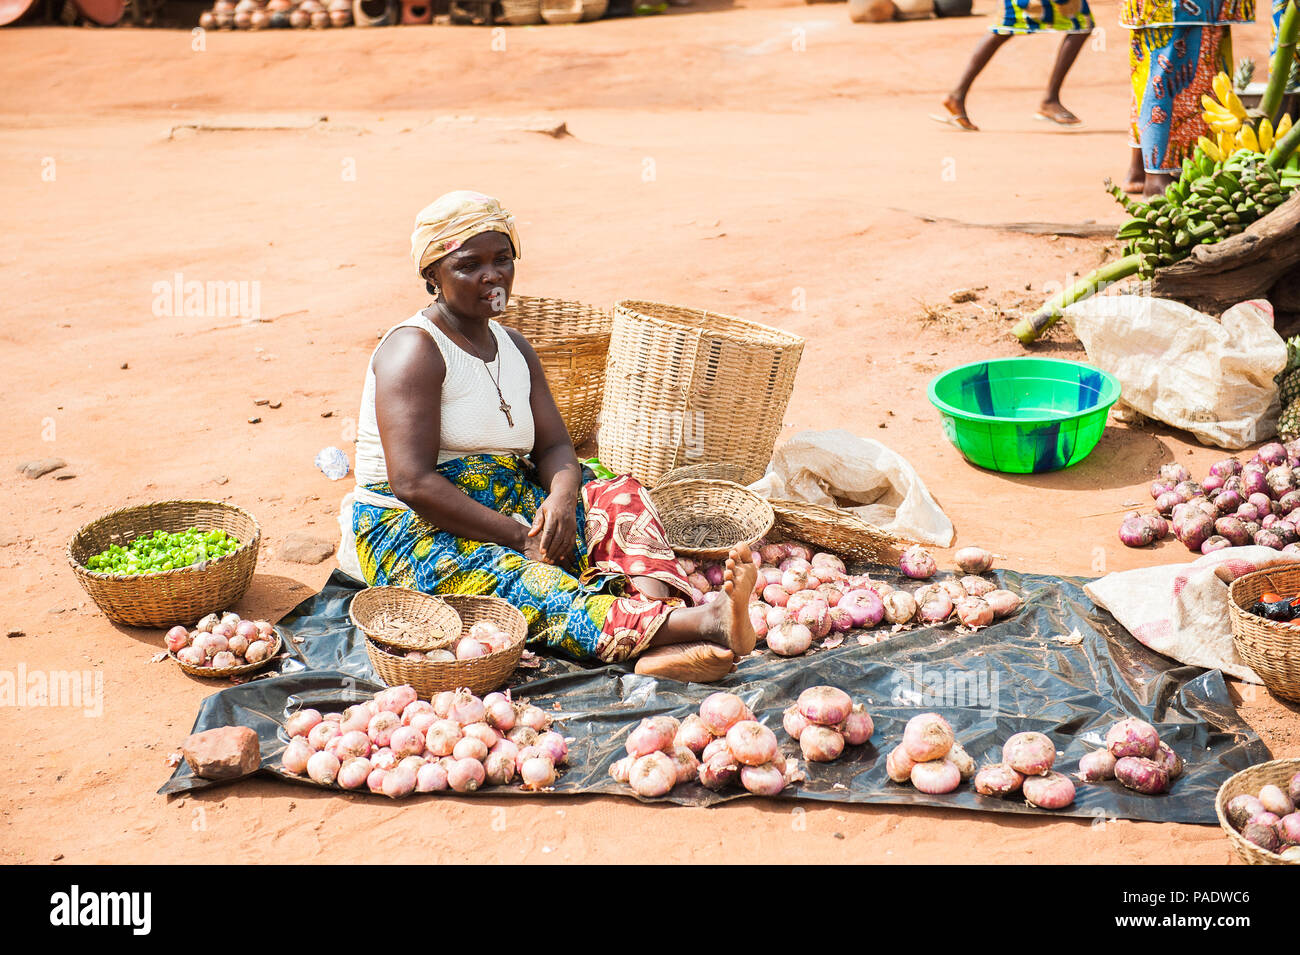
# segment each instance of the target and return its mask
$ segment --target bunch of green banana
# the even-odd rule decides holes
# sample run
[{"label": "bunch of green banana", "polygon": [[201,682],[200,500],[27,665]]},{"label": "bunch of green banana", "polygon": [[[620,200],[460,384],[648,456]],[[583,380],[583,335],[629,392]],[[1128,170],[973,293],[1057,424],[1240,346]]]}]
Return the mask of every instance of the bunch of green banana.
[{"label": "bunch of green banana", "polygon": [[1199,147],[1184,163],[1181,176],[1162,193],[1143,201],[1132,200],[1108,180],[1107,187],[1132,217],[1119,228],[1117,238],[1125,241],[1124,254],[1140,256],[1138,276],[1150,279],[1156,268],[1184,259],[1195,245],[1215,243],[1238,233],[1283,202],[1300,184],[1300,169],[1274,169],[1261,153],[1240,150],[1218,163]]}]

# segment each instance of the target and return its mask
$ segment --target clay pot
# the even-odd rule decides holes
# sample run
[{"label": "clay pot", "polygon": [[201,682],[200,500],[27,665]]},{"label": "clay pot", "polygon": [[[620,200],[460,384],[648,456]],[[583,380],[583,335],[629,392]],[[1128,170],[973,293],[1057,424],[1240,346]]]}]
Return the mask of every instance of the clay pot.
[{"label": "clay pot", "polygon": [[324,10],[317,10],[310,15],[310,24],[313,29],[323,29],[327,28],[331,25],[330,14]]},{"label": "clay pot", "polygon": [[299,8],[293,10],[289,16],[290,26],[295,29],[302,29],[310,26],[311,18],[311,14]]}]

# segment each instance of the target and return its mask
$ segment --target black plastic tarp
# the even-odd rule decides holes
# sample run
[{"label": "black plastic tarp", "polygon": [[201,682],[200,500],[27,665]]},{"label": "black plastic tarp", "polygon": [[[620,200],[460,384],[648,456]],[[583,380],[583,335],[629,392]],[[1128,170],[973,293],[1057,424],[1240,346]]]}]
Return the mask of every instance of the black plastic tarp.
[{"label": "black plastic tarp", "polygon": [[[908,719],[920,712],[937,711],[948,719],[966,750],[981,764],[999,761],[1002,742],[1016,731],[1041,730],[1058,744],[1057,770],[1073,774],[1082,755],[1100,746],[1108,726],[1127,715],[1148,719],[1187,764],[1186,772],[1166,795],[1144,797],[1115,783],[1079,784],[1076,802],[1069,810],[1049,814],[1213,824],[1215,792],[1229,774],[1271,757],[1263,743],[1237,715],[1221,673],[1180,665],[1141,646],[1109,613],[1094,606],[1081,589],[1086,580],[997,571],[999,584],[1024,596],[1016,616],[977,632],[960,632],[953,626],[909,630],[866,646],[850,633],[842,646],[785,660],[768,653],[746,658],[730,677],[712,686],[653,680],[619,666],[584,667],[572,661],[542,655],[540,668],[515,672],[511,695],[531,700],[551,713],[571,742],[568,768],[554,787],[554,793],[635,795],[609,777],[607,768],[622,755],[625,736],[642,717],[659,714],[686,717],[710,693],[720,688],[738,693],[782,741],[785,754],[798,756],[798,745],[781,730],[781,713],[807,686],[837,685],[865,706],[876,723],[872,740],[828,764],[804,763],[807,779],[777,797],[855,803],[913,804],[992,811],[1042,813],[1020,800],[978,796],[968,785],[953,794],[932,797],[888,780],[883,763]],[[279,673],[223,690],[204,700],[193,731],[231,724],[251,726],[261,737],[263,769],[307,786],[312,783],[279,770],[284,718],[298,708],[339,709],[380,689],[358,632],[350,625],[346,609],[358,586],[336,571],[321,593],[303,602],[281,623],[293,652]],[[716,794],[697,784],[677,786],[665,800],[683,804],[706,805],[749,795],[740,789]],[[182,763],[160,792],[174,793],[210,785]],[[493,787],[493,793],[536,796],[514,787]],[[870,567],[878,578],[890,579],[892,571]],[[356,798],[384,798],[361,792]]]}]

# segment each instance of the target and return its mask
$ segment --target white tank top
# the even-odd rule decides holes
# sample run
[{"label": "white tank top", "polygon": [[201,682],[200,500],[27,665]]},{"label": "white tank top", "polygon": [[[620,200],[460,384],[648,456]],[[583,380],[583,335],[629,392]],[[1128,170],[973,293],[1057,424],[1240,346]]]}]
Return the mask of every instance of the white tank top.
[{"label": "white tank top", "polygon": [[[430,335],[441,350],[446,370],[442,388],[439,464],[472,454],[527,455],[533,450],[535,434],[530,404],[531,375],[527,362],[506,331],[495,320],[488,323],[497,344],[497,358],[488,365],[453,342],[422,311],[389,330],[376,348],[376,353],[392,333],[402,327],[418,327]],[[376,419],[374,359],[373,352],[366,373],[358,421],[355,474],[358,486],[389,481]],[[493,375],[497,376],[502,395],[510,408],[512,427],[501,409]]]}]

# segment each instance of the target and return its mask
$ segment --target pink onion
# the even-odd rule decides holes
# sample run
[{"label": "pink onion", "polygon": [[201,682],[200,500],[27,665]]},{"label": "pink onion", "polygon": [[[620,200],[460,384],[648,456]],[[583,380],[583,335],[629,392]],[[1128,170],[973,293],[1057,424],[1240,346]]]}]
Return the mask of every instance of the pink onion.
[{"label": "pink onion", "polygon": [[212,667],[219,669],[227,669],[238,665],[243,662],[232,652],[228,651],[220,651],[212,659]]},{"label": "pink onion", "polygon": [[[332,741],[335,754],[342,760],[349,758],[365,757],[370,754],[372,747],[370,739],[366,733],[358,731],[349,731],[336,737]],[[423,751],[423,741],[422,736],[419,740],[419,748],[413,751],[415,755]]]},{"label": "pink onion", "polygon": [[1041,776],[1026,776],[1022,788],[1026,801],[1030,805],[1041,809],[1056,810],[1065,808],[1073,803],[1076,793],[1074,784],[1064,775],[1058,772],[1052,772]]},{"label": "pink onion", "polygon": [[811,724],[799,711],[798,706],[793,704],[783,712],[783,728],[793,739],[798,740],[804,729]]},{"label": "pink onion", "polygon": [[773,761],[779,755],[779,744],[775,735],[769,728],[753,720],[741,720],[734,724],[726,734],[727,745],[737,761],[745,765],[756,766]]},{"label": "pink onion", "polygon": [[704,757],[699,766],[698,777],[701,784],[710,789],[716,791],[737,780],[741,768],[728,749],[722,748]]},{"label": "pink onion", "polygon": [[518,708],[517,724],[533,729],[538,733],[544,732],[550,728],[551,722],[550,716],[537,706],[529,704]]},{"label": "pink onion", "polygon": [[1025,779],[1023,775],[1003,762],[986,766],[978,770],[974,778],[974,788],[978,794],[1001,797],[1019,792]]},{"label": "pink onion", "polygon": [[178,625],[171,628],[165,636],[165,644],[170,652],[174,653],[189,645],[190,637],[189,631],[183,626]]},{"label": "pink onion", "polygon": [[843,610],[847,610],[852,617],[854,626],[860,628],[875,627],[885,615],[885,603],[873,590],[857,589],[847,593],[841,598],[837,607]]},{"label": "pink onion", "polygon": [[513,704],[503,698],[498,698],[489,703],[485,702],[484,706],[485,710],[484,719],[488,726],[502,733],[506,733],[515,726],[517,715]]},{"label": "pink onion", "polygon": [[489,751],[502,737],[485,722],[467,724],[462,728],[462,732],[465,737],[472,737],[482,742]]},{"label": "pink onion", "polygon": [[637,757],[625,756],[614,762],[609,769],[609,774],[615,781],[625,784],[629,781],[631,768]]},{"label": "pink onion", "polygon": [[672,745],[675,734],[662,725],[657,725],[644,718],[630,733],[625,743],[626,752],[630,755],[640,757],[663,750]]},{"label": "pink onion", "polygon": [[982,597],[993,590],[997,589],[995,584],[985,578],[973,575],[969,575],[961,578],[959,582],[967,595],[977,597]]},{"label": "pink onion", "polygon": [[807,545],[797,541],[792,541],[785,544],[786,551],[790,558],[802,560],[810,564],[813,556],[813,550]]},{"label": "pink onion", "polygon": [[704,574],[697,571],[688,575],[687,580],[691,586],[702,593],[706,593],[710,591],[710,584]]},{"label": "pink onion", "polygon": [[954,606],[948,594],[941,589],[934,589],[924,602],[919,601],[918,617],[921,622],[932,625],[944,623],[953,614]]},{"label": "pink onion", "polygon": [[907,753],[903,746],[899,745],[888,753],[886,764],[886,768],[889,778],[896,783],[904,783],[910,781],[911,771],[917,763]]},{"label": "pink onion", "polygon": [[1041,732],[1021,732],[1012,735],[1003,746],[1003,762],[1026,776],[1035,776],[1044,775],[1052,770],[1056,755],[1055,745],[1051,739]]},{"label": "pink onion", "polygon": [[433,709],[432,704],[427,701],[417,699],[408,704],[401,712],[402,723],[407,726],[412,725],[413,720],[419,715],[424,714],[436,718]]},{"label": "pink onion", "polygon": [[488,655],[492,651],[484,643],[469,637],[465,637],[457,642],[455,649],[456,660],[467,660],[474,659]]},{"label": "pink onion", "polygon": [[974,596],[967,596],[956,602],[956,612],[960,621],[964,626],[974,629],[989,626],[995,618],[992,609],[984,599]]},{"label": "pink onion", "polygon": [[829,611],[830,628],[832,633],[846,633],[855,628],[852,615],[848,611],[838,607],[832,607]]},{"label": "pink onion", "polygon": [[375,695],[375,701],[380,711],[385,711],[400,715],[408,705],[417,701],[419,695],[411,685],[399,685],[384,690]]},{"label": "pink onion", "polygon": [[829,608],[823,600],[815,599],[799,610],[796,616],[796,622],[808,628],[814,638],[822,638],[829,634],[831,626]]},{"label": "pink onion", "polygon": [[699,768],[699,761],[695,754],[688,748],[679,746],[673,746],[668,754],[672,760],[677,772],[676,784],[687,783],[698,780]]},{"label": "pink onion", "polygon": [[1242,794],[1230,799],[1225,807],[1225,813],[1233,827],[1240,831],[1248,821],[1266,810],[1257,797],[1249,794]]},{"label": "pink onion", "polygon": [[775,628],[770,629],[766,637],[768,648],[778,655],[786,657],[797,656],[807,651],[811,646],[813,637],[812,632],[809,628],[801,624],[787,622]]},{"label": "pink onion", "polygon": [[416,792],[425,793],[445,790],[449,787],[447,770],[437,762],[430,762],[421,767],[417,772]]},{"label": "pink onion", "polygon": [[551,758],[553,763],[558,766],[564,764],[567,758],[568,749],[565,738],[557,732],[548,731],[539,735],[536,746]]},{"label": "pink onion", "polygon": [[425,743],[429,751],[440,757],[451,755],[457,742],[461,740],[463,735],[460,725],[450,719],[443,719],[434,723],[426,732]]},{"label": "pink onion", "polygon": [[914,787],[926,794],[946,794],[954,791],[961,785],[961,775],[956,765],[947,758],[918,762],[911,768],[910,779]]},{"label": "pink onion", "polygon": [[911,718],[905,727],[902,745],[908,756],[916,763],[938,760],[947,755],[955,739],[951,726],[941,715],[934,713],[924,713]]},{"label": "pink onion", "polygon": [[1184,766],[1183,761],[1163,740],[1159,745],[1158,755],[1153,758],[1164,766],[1171,782],[1183,774]]},{"label": "pink onion", "polygon": [[684,746],[697,755],[715,738],[699,715],[691,714],[683,720],[673,741],[673,746]]},{"label": "pink onion", "polygon": [[874,724],[872,719],[861,704],[855,704],[846,718],[836,728],[844,737],[846,742],[852,745],[861,745],[867,743],[874,731]]},{"label": "pink onion", "polygon": [[207,662],[203,650],[197,647],[191,645],[183,648],[175,652],[177,660],[189,666],[196,667],[205,666]]},{"label": "pink onion", "polygon": [[722,586],[724,579],[724,567],[719,563],[715,562],[711,562],[705,565],[704,571],[704,575],[711,587],[716,588]]},{"label": "pink onion", "polygon": [[740,780],[743,787],[753,794],[763,796],[776,796],[785,788],[786,782],[784,764],[775,762],[757,766],[741,765],[740,770]]},{"label": "pink onion", "polygon": [[520,747],[534,745],[539,735],[538,732],[530,727],[517,725],[506,734],[506,738]]},{"label": "pink onion", "polygon": [[315,752],[309,759],[306,767],[308,776],[314,781],[322,785],[332,785],[336,780],[341,764],[337,757],[327,752]]},{"label": "pink onion", "polygon": [[699,716],[707,729],[716,736],[724,736],[731,727],[743,720],[752,720],[755,716],[741,698],[731,693],[716,692],[706,697],[701,704]]},{"label": "pink onion", "polygon": [[765,620],[768,631],[787,622],[789,617],[788,611],[783,606],[773,606],[768,609],[765,616]]},{"label": "pink onion", "polygon": [[796,702],[797,709],[809,722],[830,726],[835,726],[843,722],[853,710],[852,700],[845,691],[824,684],[808,688],[801,692]]},{"label": "pink onion", "polygon": [[452,757],[458,760],[474,759],[480,762],[485,759],[488,753],[488,747],[480,740],[474,737],[464,736],[453,746]]},{"label": "pink onion", "polygon": [[317,710],[309,708],[300,710],[289,717],[285,724],[285,729],[290,738],[297,736],[305,736],[317,725],[322,722],[322,714]]},{"label": "pink onion", "polygon": [[394,769],[398,765],[398,760],[395,754],[387,747],[376,750],[374,750],[369,757],[373,768],[381,769],[387,771]]},{"label": "pink onion", "polygon": [[1281,840],[1274,826],[1254,820],[1247,823],[1242,832],[1243,837],[1253,844],[1270,852],[1278,852],[1281,847]]},{"label": "pink onion", "polygon": [[271,644],[265,641],[255,641],[249,645],[244,654],[245,660],[249,663],[255,663],[264,661],[270,657],[272,648]]},{"label": "pink onion", "polygon": [[1106,748],[1087,753],[1080,759],[1078,778],[1086,782],[1098,782],[1113,779],[1116,759]]},{"label": "pink onion", "polygon": [[828,567],[837,571],[842,574],[846,572],[846,567],[843,561],[836,555],[826,552],[818,552],[811,557],[810,564],[814,567]]},{"label": "pink onion", "polygon": [[918,609],[916,602],[912,595],[904,591],[895,591],[886,595],[883,599],[884,617],[892,624],[905,624],[912,620]]},{"label": "pink onion", "polygon": [[496,785],[506,785],[513,781],[516,771],[516,761],[515,754],[507,751],[493,751],[488,754],[484,761],[485,778],[486,782]]},{"label": "pink onion", "polygon": [[765,605],[760,602],[752,602],[748,604],[747,610],[750,620],[751,626],[753,627],[756,637],[761,639],[766,635],[768,628],[766,617],[768,609]]},{"label": "pink onion", "polygon": [[958,567],[966,574],[983,574],[992,568],[994,560],[994,555],[981,547],[969,546],[959,549],[954,555],[954,559]]},{"label": "pink onion", "polygon": [[1115,723],[1108,731],[1105,738],[1108,750],[1118,759],[1125,757],[1137,757],[1150,758],[1157,755],[1160,741],[1157,732],[1152,725],[1136,718],[1126,718]]},{"label": "pink onion", "polygon": [[[389,745],[399,758],[418,755],[425,751],[425,741],[423,735],[409,726],[399,726],[391,735]],[[363,752],[356,755],[365,755]]]},{"label": "pink onion", "polygon": [[383,794],[395,799],[406,797],[415,791],[418,778],[417,771],[400,767],[387,773],[383,779],[381,786]]},{"label": "pink onion", "polygon": [[448,784],[452,790],[462,793],[473,792],[482,786],[486,779],[485,768],[479,760],[472,758],[456,758],[447,771]]},{"label": "pink onion", "polygon": [[1287,794],[1278,785],[1268,784],[1259,789],[1258,797],[1265,810],[1281,817],[1285,816],[1295,811],[1295,806]]},{"label": "pink onion", "polygon": [[307,743],[306,738],[296,737],[289,742],[282,755],[282,765],[289,772],[299,775],[306,773],[309,761],[313,753],[311,746]]},{"label": "pink onion", "polygon": [[945,758],[954,764],[958,769],[962,780],[966,781],[974,776],[976,771],[976,762],[966,751],[959,742],[955,741]]},{"label": "pink onion", "polygon": [[1300,845],[1300,812],[1292,812],[1283,816],[1275,827],[1283,843],[1287,845]]},{"label": "pink onion", "polygon": [[1125,756],[1117,759],[1114,776],[1127,788],[1147,794],[1157,794],[1165,792],[1169,787],[1169,776],[1163,765],[1151,759],[1137,756]]},{"label": "pink onion", "polygon": [[799,737],[800,750],[806,759],[816,762],[829,762],[839,757],[843,751],[845,743],[844,737],[832,727],[811,723],[804,728]]},{"label": "pink onion", "polygon": [[344,710],[340,724],[341,729],[346,732],[355,731],[367,732],[372,715],[364,705],[353,705]]},{"label": "pink onion", "polygon": [[807,570],[793,566],[791,569],[784,571],[780,586],[790,594],[794,594],[805,589],[809,586],[809,575]]},{"label": "pink onion", "polygon": [[367,732],[372,742],[378,747],[391,746],[391,739],[394,732],[401,727],[401,719],[396,712],[388,710],[382,710],[371,719]]},{"label": "pink onion", "polygon": [[639,795],[652,798],[664,795],[670,791],[677,782],[678,778],[677,768],[672,759],[663,752],[656,751],[638,757],[633,764],[629,774],[629,782],[634,791]]},{"label": "pink onion", "polygon": [[369,760],[363,756],[350,758],[342,763],[337,775],[337,781],[340,787],[347,790],[355,790],[364,787],[372,770]]},{"label": "pink onion", "polygon": [[312,728],[308,735],[308,740],[313,750],[319,751],[324,749],[331,739],[341,734],[340,724],[328,721],[323,721]]},{"label": "pink onion", "polygon": [[447,716],[463,726],[468,724],[482,722],[486,714],[486,710],[483,702],[466,688],[462,688],[456,692],[448,707]]},{"label": "pink onion", "polygon": [[725,752],[729,758],[734,759],[727,744],[725,736],[715,739],[707,745],[700,755],[701,760],[706,760],[712,756],[715,752]]},{"label": "pink onion", "polygon": [[999,589],[987,593],[983,598],[993,611],[995,619],[1002,619],[1016,612],[1021,604],[1020,596],[1011,591]]},{"label": "pink onion", "polygon": [[932,555],[922,547],[918,545],[913,545],[904,551],[900,560],[900,569],[905,576],[914,579],[927,579],[937,573],[937,565]]}]

